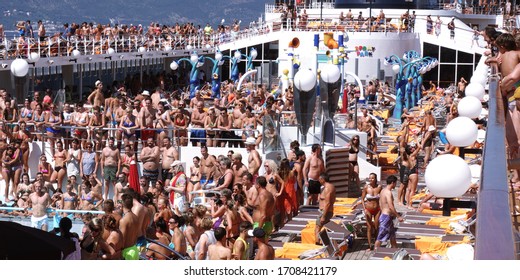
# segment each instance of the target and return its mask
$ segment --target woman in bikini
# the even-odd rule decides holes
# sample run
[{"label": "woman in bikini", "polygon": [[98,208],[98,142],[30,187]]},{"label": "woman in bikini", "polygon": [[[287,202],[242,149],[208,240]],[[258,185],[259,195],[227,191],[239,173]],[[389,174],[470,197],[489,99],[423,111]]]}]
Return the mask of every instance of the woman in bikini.
[{"label": "woman in bikini", "polygon": [[184,218],[182,216],[178,216],[174,214],[169,220],[169,230],[174,232],[173,233],[169,247],[177,252],[182,255],[185,256],[187,255],[187,244],[185,236],[181,228],[184,226],[185,222]]},{"label": "woman in bikini", "polygon": [[22,153],[22,157],[23,171],[28,173],[29,169],[29,164],[28,166],[29,158],[29,142],[32,142],[32,136],[28,129],[27,130],[27,125],[24,121],[20,121],[18,125],[14,127],[13,135],[13,139],[21,141],[20,145],[20,149]]},{"label": "woman in bikini", "polygon": [[56,110],[55,109],[54,105],[51,104],[47,113],[46,111],[45,117],[46,135],[49,141],[50,148],[51,152],[51,155],[55,156],[55,145],[57,139],[58,141],[61,137],[61,129],[56,127],[57,126],[61,125],[62,121],[62,119],[60,113]]},{"label": "woman in bikini", "polygon": [[111,246],[103,239],[104,227],[102,219],[98,218],[93,218],[88,224],[84,237],[80,244],[82,251],[82,259],[92,260],[101,259],[101,260],[114,259],[116,252],[112,246]]},{"label": "woman in bikini", "polygon": [[217,142],[217,138],[220,138],[219,134],[217,130],[217,116],[214,108],[210,108],[204,122],[204,127],[206,130],[206,141],[207,147],[216,147]]},{"label": "woman in bikini", "polygon": [[122,130],[123,134],[123,142],[125,146],[131,145],[132,146],[134,151],[138,150],[137,149],[137,145],[135,129],[139,128],[138,120],[134,114],[133,116],[133,108],[130,106],[126,108],[126,114],[121,120],[119,127]]},{"label": "woman in bikini", "polygon": [[[45,121],[46,116],[45,112],[43,112],[42,106],[39,102],[36,106],[32,116],[32,123],[33,123],[35,127],[35,131],[42,132]],[[41,135],[37,133],[36,138],[41,141]]]},{"label": "woman in bikini", "polygon": [[[70,183],[66,185],[66,192],[60,197],[62,197],[61,206],[62,204],[62,209],[67,210],[74,210],[77,208],[78,204],[78,196],[74,189],[74,185]],[[73,217],[73,214],[64,212],[63,211],[62,216],[63,217],[69,216],[69,218]]]},{"label": "woman in bikini", "polygon": [[96,209],[98,205],[97,206],[94,202],[97,197],[98,201],[102,201],[102,197],[92,191],[91,185],[88,181],[84,181],[82,184],[82,189],[80,199],[80,204],[78,208],[80,210],[91,210]]},{"label": "woman in bikini", "polygon": [[16,164],[17,159],[15,153],[16,149],[13,145],[9,145],[9,146],[4,152],[2,156],[2,176],[5,182],[5,188],[4,197],[7,202],[8,199],[15,202],[16,198],[16,190],[15,190],[17,186],[13,184],[13,186],[10,185],[11,181],[14,181],[14,171],[13,169]]},{"label": "woman in bikini", "polygon": [[187,117],[183,114],[181,109],[178,109],[174,116],[173,124],[174,128],[174,139],[178,139],[178,145],[181,146],[186,146],[188,142],[187,131],[188,122]]},{"label": "woman in bikini", "polygon": [[105,214],[102,219],[103,219],[104,228],[103,239],[105,239],[106,243],[110,245],[115,251],[112,257],[112,259],[116,260],[120,260],[122,257],[122,252],[124,245],[124,239],[122,233],[119,229],[118,222],[114,216],[110,214]]},{"label": "woman in bikini", "polygon": [[349,156],[348,155],[349,162],[353,165],[353,169],[354,175],[356,179],[357,185],[359,185],[359,171],[358,158],[358,154],[360,150],[360,139],[358,135],[354,135],[351,139],[350,143],[348,144],[347,145]]},{"label": "woman in bikini", "polygon": [[29,99],[25,99],[24,104],[24,105],[20,110],[20,120],[25,121],[31,121],[32,119],[33,110],[31,109]]},{"label": "woman in bikini", "polygon": [[201,178],[200,169],[200,158],[196,155],[193,159],[193,166],[190,167],[190,178],[187,187],[187,191],[188,199],[189,203],[191,203],[193,198],[191,192],[193,191],[197,191],[201,189],[200,182],[200,176]]},{"label": "woman in bikini", "polygon": [[[283,179],[277,173],[278,169],[277,164],[272,160],[264,160],[264,168],[266,173],[264,175],[267,181],[266,190],[270,192],[273,196],[275,200],[276,210],[274,211],[278,213],[282,213],[286,210],[283,209],[283,203],[281,203],[282,199],[281,195],[282,195],[284,183]],[[276,227],[280,227],[282,222],[279,218],[278,220],[274,221]]]},{"label": "woman in bikini", "polygon": [[30,204],[28,202],[29,196],[34,190],[33,186],[30,182],[28,173],[24,173],[22,176],[21,181],[18,185],[17,190],[17,206],[20,207],[26,207]]},{"label": "woman in bikini", "polygon": [[96,205],[100,205],[99,201],[102,200],[103,197],[102,186],[101,182],[99,181],[96,174],[92,174],[88,177],[88,181],[90,184],[92,192],[95,194],[95,198],[93,202]]},{"label": "woman in bikini", "polygon": [[191,259],[194,259],[194,249],[196,245],[199,240],[201,233],[202,233],[200,229],[197,225],[197,221],[201,222],[200,221],[200,219],[196,218],[193,212],[191,211],[190,211],[183,214],[183,218],[185,219],[185,227],[183,232],[185,236],[187,243],[187,255],[189,255]]},{"label": "woman in bikini", "polygon": [[368,247],[369,245],[368,251],[372,250],[372,234],[375,233],[377,237],[379,222],[379,217],[381,213],[379,202],[380,193],[382,189],[381,185],[378,185],[377,176],[374,172],[369,175],[369,181],[363,189],[360,203],[362,204],[366,219],[367,223],[367,229]]},{"label": "woman in bikini", "polygon": [[239,231],[239,226],[242,221],[241,216],[238,212],[238,209],[235,204],[233,200],[229,200],[226,205],[227,207],[225,215],[224,225],[226,226],[227,245],[231,247],[234,242],[239,236],[240,232]]},{"label": "woman in bikini", "polygon": [[[257,121],[256,117],[253,113],[253,109],[251,106],[247,106],[245,110],[245,114],[243,122],[243,126],[244,130],[242,136],[242,138],[244,141],[249,137],[257,138],[255,136],[255,132],[257,128]],[[257,140],[257,144],[259,143]]]},{"label": "woman in bikini", "polygon": [[[95,106],[94,108],[93,106],[93,113],[90,119],[89,124],[90,129],[89,132],[92,141],[96,143],[102,143],[106,139],[107,131],[103,130],[106,126],[106,119],[105,115],[101,113],[101,110],[99,106]],[[96,150],[100,150],[104,147],[100,146],[96,146],[95,148]]]},{"label": "woman in bikini", "polygon": [[68,151],[63,148],[63,144],[60,139],[56,143],[57,149],[54,154],[54,170],[55,172],[53,173],[51,179],[50,177],[51,182],[57,182],[57,189],[58,189],[62,190],[62,186],[63,180],[67,177],[66,160],[69,156]]},{"label": "woman in bikini", "polygon": [[165,110],[165,106],[164,108],[165,103],[163,102],[159,102],[155,118],[155,125],[157,136],[158,134],[157,141],[157,145],[160,149],[161,148],[163,144],[163,139],[169,135],[169,133],[168,128],[171,126],[172,122],[170,118],[170,115],[169,111]]},{"label": "woman in bikini", "polygon": [[412,198],[415,194],[419,180],[418,175],[417,156],[421,149],[415,145],[408,145],[402,152],[401,156],[402,160],[402,164],[404,167],[404,172],[403,183],[407,186],[406,195],[407,207],[410,209],[414,209],[411,204],[413,203]]},{"label": "woman in bikini", "polygon": [[297,177],[294,169],[291,169],[290,163],[288,159],[284,159],[280,162],[280,166],[278,172],[279,175],[283,181],[282,190],[281,195],[279,199],[280,216],[282,224],[285,224],[285,217],[288,221],[292,220],[292,217],[296,216],[298,212],[298,206],[295,186]]},{"label": "woman in bikini", "polygon": [[76,127],[73,132],[74,137],[76,137],[82,141],[81,143],[81,147],[85,149],[86,144],[86,140],[88,135],[86,128],[88,126],[89,122],[89,116],[87,112],[85,110],[83,106],[82,102],[80,102],[76,104],[76,110],[73,114],[71,121],[71,125],[72,125]]},{"label": "woman in bikini", "polygon": [[43,153],[40,157],[40,161],[38,167],[38,172],[42,173],[42,174],[44,181],[49,182],[51,182],[51,178],[54,172],[53,171],[51,164],[48,162],[47,163],[47,158]]},{"label": "woman in bikini", "polygon": [[254,222],[250,214],[248,213],[246,205],[246,196],[242,195],[243,194],[239,194],[235,196],[236,207],[242,221],[249,221],[252,225]]}]

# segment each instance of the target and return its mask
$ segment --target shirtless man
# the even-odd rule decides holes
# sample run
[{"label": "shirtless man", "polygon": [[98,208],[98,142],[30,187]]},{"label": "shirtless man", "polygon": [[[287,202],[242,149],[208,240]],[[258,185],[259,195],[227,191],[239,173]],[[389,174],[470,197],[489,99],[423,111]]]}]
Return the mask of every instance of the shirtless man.
[{"label": "shirtless man", "polygon": [[398,218],[399,222],[403,222],[404,220],[397,212],[394,205],[394,201],[393,197],[392,192],[396,185],[397,179],[394,175],[391,175],[386,179],[387,185],[381,192],[380,195],[380,200],[381,214],[379,218],[379,229],[377,238],[375,244],[375,248],[380,247],[382,242],[385,242],[389,240],[392,248],[396,248],[397,247],[395,231],[393,220],[396,216]]},{"label": "shirtless man", "polygon": [[270,236],[274,228],[273,224],[273,220],[275,211],[275,199],[273,195],[266,189],[267,183],[267,179],[263,176],[259,176],[256,180],[255,187],[258,193],[258,195],[254,205],[253,204],[254,209],[252,218],[254,222],[253,228],[262,228],[265,232],[267,239]]},{"label": "shirtless man", "polygon": [[149,212],[148,208],[141,204],[138,199],[139,195],[132,189],[128,189],[126,193],[133,197],[133,205],[130,212],[134,213],[138,220],[138,227],[136,243],[133,243],[138,247],[146,247],[146,241],[145,236],[146,230],[150,224],[152,218]]},{"label": "shirtless man", "polygon": [[234,181],[233,179],[234,185],[238,183],[243,184],[243,182],[242,178],[245,173],[248,173],[248,169],[242,162],[242,157],[240,153],[234,153],[232,157],[233,162],[232,163],[232,168],[234,176]]},{"label": "shirtless man", "polygon": [[253,182],[258,176],[258,172],[261,166],[262,162],[261,157],[258,151],[256,151],[255,146],[256,148],[256,143],[255,138],[251,137],[247,139],[245,143],[247,152],[249,153],[248,160],[248,172],[253,175]]},{"label": "shirtless man", "polygon": [[465,90],[466,86],[468,83],[464,78],[465,77],[461,77],[458,83],[457,90],[458,90],[458,94],[463,95]]},{"label": "shirtless man", "polygon": [[122,208],[122,195],[129,187],[129,183],[127,179],[127,177],[125,173],[121,172],[118,176],[118,182],[115,184],[114,199],[116,203],[116,207],[118,208]]},{"label": "shirtless man", "polygon": [[38,91],[35,91],[33,95],[33,99],[30,104],[30,109],[34,111],[36,109],[36,105],[40,103],[41,102],[40,99],[40,95]]},{"label": "shirtless man", "polygon": [[103,83],[99,80],[95,82],[95,88],[93,92],[89,95],[87,99],[90,104],[94,107],[97,106],[102,108],[105,103],[105,102],[102,90],[103,90]]},{"label": "shirtless man", "polygon": [[147,146],[142,148],[141,155],[141,160],[143,163],[143,170],[142,175],[148,177],[153,185],[157,182],[159,174],[160,158],[161,153],[159,147],[155,145],[155,142],[153,138],[148,138],[146,141]]},{"label": "shirtless man", "polygon": [[321,173],[319,177],[319,182],[323,187],[319,195],[319,206],[320,214],[316,220],[316,225],[315,230],[316,240],[319,240],[319,233],[324,225],[328,223],[334,214],[333,206],[336,199],[336,193],[335,186],[329,182],[329,176],[325,173]]},{"label": "shirtless man", "polygon": [[224,246],[225,242],[226,244],[226,229],[221,227],[217,227],[214,231],[215,238],[217,243],[209,245],[208,250],[208,259],[211,260],[231,260],[232,256],[232,250]]},{"label": "shirtless man", "polygon": [[309,195],[307,203],[309,205],[315,205],[317,202],[318,195],[320,191],[321,184],[319,182],[319,175],[325,172],[324,164],[321,152],[321,146],[318,144],[313,144],[311,148],[312,153],[310,157],[307,159],[303,168],[304,186],[307,186],[307,191]]},{"label": "shirtless man", "polygon": [[191,99],[189,106],[191,109],[195,109],[198,105],[199,102],[204,102],[204,98],[202,96],[200,91],[198,89],[195,93],[195,97]]},{"label": "shirtless man", "polygon": [[172,146],[170,137],[165,137],[163,140],[163,146],[161,149],[161,165],[162,167],[161,178],[163,181],[165,186],[169,185],[170,180],[172,179],[174,174],[172,174],[170,170],[171,166],[171,165],[174,161],[179,159],[179,154],[177,148]]},{"label": "shirtless man", "polygon": [[[196,108],[192,110],[191,119],[191,123],[193,127],[194,128],[202,128],[204,127],[204,123],[207,115],[205,111],[204,110],[204,106],[202,101],[198,101],[196,104]],[[197,146],[197,143],[200,143],[201,147],[206,141],[206,132],[203,130],[198,129],[193,129],[190,136],[192,144],[192,146]]]},{"label": "shirtless man", "polygon": [[48,193],[44,191],[44,188],[42,184],[34,184],[35,192],[31,193],[29,197],[29,205],[32,209],[31,223],[31,227],[40,229],[46,232],[48,228],[47,221],[47,209],[50,205],[51,199]]},{"label": "shirtless man", "polygon": [[103,202],[103,206],[102,208],[105,213],[105,215],[110,215],[115,218],[116,224],[119,227],[120,220],[122,219],[122,214],[121,216],[122,210],[122,206],[121,204],[121,209],[115,210],[115,205],[113,200],[109,199],[108,199]]},{"label": "shirtless man", "polygon": [[206,189],[206,185],[209,184],[213,183],[213,178],[215,171],[216,165],[217,163],[215,158],[208,153],[208,149],[206,146],[202,146],[201,149],[201,154],[202,156],[200,162],[200,172],[201,176],[200,181],[201,189]]},{"label": "shirtless man", "polygon": [[141,127],[141,138],[143,146],[145,146],[144,143],[149,139],[155,140],[155,134],[154,125],[156,121],[155,116],[156,118],[156,112],[157,110],[153,108],[152,104],[152,100],[149,96],[144,100],[145,106],[140,110],[139,115],[139,120]]},{"label": "shirtless man", "polygon": [[246,209],[249,215],[252,216],[254,208],[255,203],[258,195],[258,191],[257,190],[253,185],[253,175],[249,173],[247,173],[243,175],[242,181],[244,192],[245,190],[247,204]]},{"label": "shirtless man", "polygon": [[137,216],[132,212],[133,204],[133,197],[129,194],[124,193],[122,196],[123,216],[119,223],[119,228],[123,236],[123,246],[122,255],[125,260],[139,260],[139,251],[136,245],[136,243],[140,229],[139,220]]},{"label": "shirtless man", "polygon": [[101,158],[101,174],[104,180],[104,199],[108,198],[109,189],[111,183],[114,184],[116,183],[117,177],[120,172],[121,164],[120,156],[120,152],[115,145],[115,141],[114,137],[109,137],[109,143],[108,147],[103,148]]},{"label": "shirtless man", "polygon": [[257,246],[258,248],[255,258],[255,260],[274,260],[275,254],[273,247],[267,243],[266,236],[266,232],[261,228],[256,228],[252,231],[253,241]]},{"label": "shirtless man", "polygon": [[[245,108],[246,104],[245,101],[239,101],[236,105],[232,113],[232,128],[235,129],[243,129],[243,124],[245,116]],[[236,139],[242,139],[242,133],[244,132],[238,131],[234,133]],[[241,140],[234,143],[234,147],[240,146],[244,146]]]}]

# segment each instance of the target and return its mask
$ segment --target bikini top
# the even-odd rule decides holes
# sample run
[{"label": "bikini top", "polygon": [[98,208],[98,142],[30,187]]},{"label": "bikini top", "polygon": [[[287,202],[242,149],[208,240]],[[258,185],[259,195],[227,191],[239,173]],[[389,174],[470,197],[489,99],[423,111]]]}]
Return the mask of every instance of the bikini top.
[{"label": "bikini top", "polygon": [[76,197],[72,196],[70,197],[64,197],[64,201],[68,202],[72,202],[76,200]]},{"label": "bikini top", "polygon": [[366,194],[365,199],[366,200],[375,200],[381,198],[379,197],[381,196],[377,195]]},{"label": "bikini top", "polygon": [[20,114],[21,118],[26,118],[24,117],[31,118],[32,116],[32,110],[26,108],[22,108],[22,110]]},{"label": "bikini top", "polygon": [[271,177],[268,182],[270,184],[274,184],[275,181],[273,177]]},{"label": "bikini top", "polygon": [[129,121],[128,122],[129,118],[127,116],[123,122],[123,126],[126,127],[131,127],[135,126],[135,122]]}]

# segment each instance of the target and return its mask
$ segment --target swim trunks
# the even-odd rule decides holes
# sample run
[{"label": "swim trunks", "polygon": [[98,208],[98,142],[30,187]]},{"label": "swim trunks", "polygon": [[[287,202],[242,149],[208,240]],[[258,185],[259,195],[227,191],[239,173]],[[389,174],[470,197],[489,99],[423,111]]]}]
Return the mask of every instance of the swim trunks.
[{"label": "swim trunks", "polygon": [[136,245],[129,247],[122,250],[122,255],[125,260],[139,260],[139,251]]},{"label": "swim trunks", "polygon": [[117,177],[116,179],[117,167],[115,166],[104,166],[104,170],[103,168],[104,174],[104,180],[108,181],[112,181],[112,182],[116,181]]},{"label": "swim trunks", "polygon": [[[320,215],[317,217],[316,222],[316,226],[321,227],[328,223],[332,217],[333,216],[333,212],[328,212],[326,213],[320,212]],[[321,218],[324,217],[324,221],[325,222],[321,223]]]},{"label": "swim trunks", "polygon": [[[264,223],[262,227],[266,234],[266,238],[269,239],[270,236],[274,229],[273,223],[269,221]],[[253,225],[253,229],[259,227],[259,223],[257,222],[256,221]]]},{"label": "swim trunks", "polygon": [[40,229],[44,226],[42,225],[47,225],[47,221],[48,217],[49,216],[45,215],[41,217],[37,217],[31,216],[31,227]]},{"label": "swim trunks", "polygon": [[158,180],[159,172],[159,170],[158,169],[154,170],[148,170],[143,168],[142,175],[148,177],[151,182],[154,183]]},{"label": "swim trunks", "polygon": [[395,233],[396,231],[394,227],[393,221],[393,217],[386,214],[381,214],[379,218],[379,230],[378,235],[376,240],[379,241],[387,241],[391,239],[391,238],[395,238]]},{"label": "swim trunks", "polygon": [[319,194],[321,189],[321,185],[318,180],[309,179],[308,182],[308,190],[309,194]]}]

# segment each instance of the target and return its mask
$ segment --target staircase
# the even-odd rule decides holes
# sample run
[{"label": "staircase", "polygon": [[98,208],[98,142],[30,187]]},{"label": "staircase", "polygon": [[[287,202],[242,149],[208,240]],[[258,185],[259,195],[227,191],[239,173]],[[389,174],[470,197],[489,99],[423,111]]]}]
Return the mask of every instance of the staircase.
[{"label": "staircase", "polygon": [[330,182],[335,186],[336,190],[336,195],[339,197],[360,197],[361,193],[360,185],[357,185],[357,180],[354,175],[353,165],[348,159],[348,148],[339,148],[337,149],[331,149],[326,152],[326,171],[329,176]]}]

